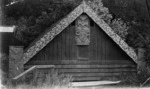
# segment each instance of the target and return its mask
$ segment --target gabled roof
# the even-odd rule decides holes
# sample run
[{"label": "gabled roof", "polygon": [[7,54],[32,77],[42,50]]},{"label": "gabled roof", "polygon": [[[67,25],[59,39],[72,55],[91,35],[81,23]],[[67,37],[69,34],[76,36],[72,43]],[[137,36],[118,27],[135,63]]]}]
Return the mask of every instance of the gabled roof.
[{"label": "gabled roof", "polygon": [[28,61],[34,56],[41,50],[50,42],[59,34],[70,24],[79,16],[83,13],[85,13],[101,28],[102,28],[103,31],[120,47],[131,59],[133,59],[134,62],[137,63],[137,56],[133,49],[127,45],[127,43],[118,36],[105,21],[98,17],[98,15],[93,11],[91,7],[90,7],[83,1],[82,3],[69,14],[66,17],[59,21],[59,22],[49,29],[48,30],[46,33],[42,34],[42,36],[41,36],[32,43],[31,44],[28,48],[23,55],[23,61],[22,59],[23,64],[27,63],[27,61]]}]

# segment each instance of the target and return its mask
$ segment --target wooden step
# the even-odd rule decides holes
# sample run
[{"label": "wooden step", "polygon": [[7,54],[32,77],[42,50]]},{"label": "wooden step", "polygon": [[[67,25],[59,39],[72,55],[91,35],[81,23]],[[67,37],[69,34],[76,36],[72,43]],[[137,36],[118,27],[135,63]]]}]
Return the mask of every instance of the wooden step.
[{"label": "wooden step", "polygon": [[96,64],[94,65],[55,65],[55,68],[124,68],[126,67],[133,68],[137,66],[133,65],[102,65]]},{"label": "wooden step", "polygon": [[48,60],[39,61],[35,60],[37,61],[31,61],[28,63],[26,64],[29,65],[49,65],[54,64],[52,65],[65,64],[73,64],[71,65],[75,64],[73,65],[80,64],[131,64],[136,65],[134,62],[126,60],[60,60],[62,61],[58,60],[50,60],[46,61]]},{"label": "wooden step", "polygon": [[[122,65],[124,64],[120,65],[102,65],[96,64],[98,65],[94,64],[96,65],[55,65],[55,68],[67,68],[65,69],[74,68],[87,68],[87,69],[91,68],[91,69],[95,68],[106,69],[119,68],[136,68],[136,66],[134,65]],[[30,68],[30,67],[34,65],[26,65],[25,68],[26,69]],[[38,65],[37,64],[37,66],[38,66]]]},{"label": "wooden step", "polygon": [[[137,72],[137,69],[133,68],[121,68],[117,69],[119,68],[109,69],[98,69],[100,68],[94,69],[81,69],[83,68],[79,69],[81,68],[76,69],[74,68],[70,69],[62,68],[58,68],[54,70],[61,72],[62,73],[72,72],[71,73],[77,72],[78,73],[82,72],[87,73],[91,72],[94,73],[106,73],[119,72],[119,73],[122,72]],[[47,69],[40,69],[43,71],[49,71],[52,69],[47,68],[49,69],[45,68]]]},{"label": "wooden step", "polygon": [[113,76],[111,77],[115,76],[119,76],[123,74],[129,74],[127,73],[114,73],[116,72],[112,73],[71,73],[67,72],[69,73],[62,73],[60,74],[70,75],[74,77],[74,76],[79,77],[95,77],[93,76],[98,77],[110,77]]},{"label": "wooden step", "polygon": [[118,72],[118,73],[123,72],[137,72],[137,70],[136,69],[132,69],[128,68],[130,69],[120,68],[122,69],[58,69],[56,70],[62,73],[68,73],[66,72],[75,73],[73,72],[79,73],[83,72],[86,73],[90,73],[88,72],[93,73],[105,73]]},{"label": "wooden step", "polygon": [[[127,70],[125,68],[124,71],[120,69],[55,69],[55,71],[56,71],[60,74],[65,74],[69,75],[67,74],[74,76],[117,76],[121,74],[136,73],[138,72],[134,69]],[[53,70],[47,69],[40,69],[37,71],[40,71],[40,73],[47,74],[49,71],[49,73],[53,72]],[[101,71],[96,71],[99,70]]]},{"label": "wooden step", "polygon": [[100,81],[107,80],[116,81],[120,79],[116,77],[98,77],[92,76],[94,77],[73,77],[73,81]]},{"label": "wooden step", "polygon": [[[118,84],[122,82],[120,80],[116,80],[112,81],[113,80],[107,81],[109,80],[105,80],[103,81],[93,81],[79,82],[73,82],[70,84],[74,87],[83,87],[96,86],[101,86],[101,87],[105,85],[107,86],[113,84]],[[90,89],[92,89],[91,87]]]},{"label": "wooden step", "polygon": [[[92,81],[107,80],[117,79],[123,74],[136,73],[136,70],[134,69],[128,69],[122,68],[124,69],[59,69],[55,70],[58,71],[58,74],[71,75],[73,77],[74,81]],[[48,73],[46,72],[51,70],[49,69],[38,69],[39,73],[43,73],[40,75],[44,76],[46,74]]]}]

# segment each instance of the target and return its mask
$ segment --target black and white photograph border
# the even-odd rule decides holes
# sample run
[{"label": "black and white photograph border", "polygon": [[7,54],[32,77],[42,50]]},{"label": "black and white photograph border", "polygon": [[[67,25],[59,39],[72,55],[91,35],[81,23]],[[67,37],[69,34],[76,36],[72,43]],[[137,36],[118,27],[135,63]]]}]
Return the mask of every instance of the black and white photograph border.
[{"label": "black and white photograph border", "polygon": [[0,88],[5,89],[109,89],[145,89],[150,88],[150,1],[146,0],[73,0],[2,0],[0,3],[0,59]]}]

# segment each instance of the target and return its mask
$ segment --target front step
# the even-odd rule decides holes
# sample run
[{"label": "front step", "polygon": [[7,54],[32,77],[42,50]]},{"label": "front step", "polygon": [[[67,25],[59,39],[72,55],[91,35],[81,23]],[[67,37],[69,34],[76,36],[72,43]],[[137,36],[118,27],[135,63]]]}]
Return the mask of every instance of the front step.
[{"label": "front step", "polygon": [[118,84],[122,81],[91,81],[89,82],[73,82],[70,84],[74,87],[81,87],[94,86],[105,85]]},{"label": "front step", "polygon": [[[70,75],[72,76],[74,81],[93,81],[108,80],[118,80],[118,78],[123,74],[134,73],[138,72],[137,71],[134,66],[128,65],[119,65],[112,67],[112,65],[106,66],[108,65],[91,65],[93,66],[86,65],[78,66],[74,68],[72,66],[64,65],[55,65],[56,68],[53,70],[55,70],[59,73],[58,74]],[[46,74],[48,73],[46,72],[51,70],[47,68],[42,68],[44,69],[39,69],[42,73]],[[122,66],[121,68],[119,67]]]},{"label": "front step", "polygon": [[[119,78],[123,75],[120,73],[58,73],[60,74],[71,75],[73,79],[73,81],[98,81],[107,80],[111,80],[112,82],[112,80],[116,81],[117,80],[121,80]],[[126,74],[128,73],[123,73]]]},{"label": "front step", "polygon": [[[29,63],[31,64],[26,64],[25,67],[25,69],[27,69],[31,66],[35,65],[50,64],[54,64],[55,66],[55,70],[59,71],[58,72],[58,74],[64,74],[71,75],[73,77],[74,81],[91,81],[108,80],[117,80],[117,78],[121,76],[121,74],[135,73],[137,72],[136,67],[136,65],[135,65],[129,61],[121,60],[122,61],[108,60],[85,60],[87,61],[81,60],[63,60],[59,61],[54,60],[52,61],[46,61],[48,62],[41,61],[43,62],[35,61]],[[40,71],[46,72],[51,70],[47,68],[44,69],[40,69]]]}]

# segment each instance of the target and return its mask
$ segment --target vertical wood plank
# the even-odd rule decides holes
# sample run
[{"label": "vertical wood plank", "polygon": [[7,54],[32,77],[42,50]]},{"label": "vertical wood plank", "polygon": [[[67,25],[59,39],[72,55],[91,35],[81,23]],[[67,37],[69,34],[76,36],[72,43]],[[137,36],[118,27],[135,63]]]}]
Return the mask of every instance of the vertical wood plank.
[{"label": "vertical wood plank", "polygon": [[69,31],[69,25],[68,28],[66,30],[66,41],[65,39],[66,45],[66,50],[65,55],[67,60],[71,60],[69,58],[69,53],[70,55],[69,50],[69,33],[70,29]]},{"label": "vertical wood plank", "polygon": [[68,41],[66,40],[68,43],[68,59],[71,60],[71,41],[72,43],[71,38],[73,37],[75,37],[71,35],[71,25],[69,25],[68,28],[68,35],[67,33],[68,37]]},{"label": "vertical wood plank", "polygon": [[49,45],[50,50],[48,50],[52,53],[51,54],[49,57],[52,59],[50,60],[54,60],[54,50],[55,50],[53,42],[52,42],[50,47]]},{"label": "vertical wood plank", "polygon": [[71,53],[70,56],[71,60],[75,60],[76,55],[75,57],[76,53],[75,46],[76,48],[75,44],[74,40],[75,42],[75,36],[74,38],[75,34],[75,30],[72,24],[70,27],[70,33],[72,34],[69,34],[73,36],[70,37],[70,49]]},{"label": "vertical wood plank", "polygon": [[94,32],[95,30],[95,35],[94,40],[95,38],[94,42],[95,40],[95,48],[94,46],[95,50],[95,58],[97,61],[98,57],[97,59],[98,55],[98,50],[99,50],[97,46],[98,42],[97,40],[98,34],[98,30],[96,30],[96,26],[94,24],[94,30],[95,28]]},{"label": "vertical wood plank", "polygon": [[49,52],[49,47],[47,45],[44,50],[46,51],[44,51],[45,53],[45,59],[47,62],[48,58],[49,58],[47,53]]},{"label": "vertical wood plank", "polygon": [[91,40],[89,47],[89,49],[90,53],[89,51],[90,58],[89,56],[90,60],[93,60],[93,33],[94,27],[91,27],[91,33],[90,42]]},{"label": "vertical wood plank", "polygon": [[[73,42],[72,45],[73,50],[71,51],[73,51],[72,56],[73,54],[73,59],[76,60],[77,60],[77,48],[76,44],[75,37],[72,37]],[[71,30],[72,28],[72,35],[75,36],[75,26],[72,26]]]}]

